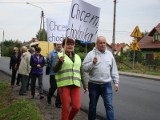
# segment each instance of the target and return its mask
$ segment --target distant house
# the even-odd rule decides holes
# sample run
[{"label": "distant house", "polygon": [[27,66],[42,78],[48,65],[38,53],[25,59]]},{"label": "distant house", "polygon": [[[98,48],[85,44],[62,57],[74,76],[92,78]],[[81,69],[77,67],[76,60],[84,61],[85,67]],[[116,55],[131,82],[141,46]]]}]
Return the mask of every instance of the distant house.
[{"label": "distant house", "polygon": [[121,54],[127,51],[128,49],[129,51],[129,45],[125,43],[119,43],[115,44],[115,50],[114,54],[120,56],[121,56]]},{"label": "distant house", "polygon": [[112,52],[112,46],[107,43],[106,42],[107,47],[106,45],[107,49],[108,50],[111,52]]},{"label": "distant house", "polygon": [[160,23],[155,27],[145,36],[138,42],[139,48],[140,46],[141,51],[143,51],[143,56],[144,54],[145,59],[150,60],[156,60],[160,59]]}]

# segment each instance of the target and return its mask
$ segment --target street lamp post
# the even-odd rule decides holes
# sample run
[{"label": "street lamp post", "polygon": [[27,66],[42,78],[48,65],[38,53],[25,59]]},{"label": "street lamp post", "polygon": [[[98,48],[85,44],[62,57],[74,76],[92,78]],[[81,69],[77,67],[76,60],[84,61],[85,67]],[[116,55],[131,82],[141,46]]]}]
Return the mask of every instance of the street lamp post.
[{"label": "street lamp post", "polygon": [[2,45],[4,41],[4,29],[2,28],[0,28],[2,31],[3,29],[3,32],[1,44],[1,52],[0,56],[3,56],[2,52],[3,54],[3,47],[2,49],[3,45]]},{"label": "street lamp post", "polygon": [[[39,38],[40,39],[41,28],[44,32],[44,13],[42,8],[36,5],[32,4],[28,2],[25,3],[28,4],[38,8],[42,10],[41,13],[41,21],[40,25]],[[44,39],[45,39],[44,34],[42,31],[43,36],[42,34],[43,38]],[[43,25],[43,30],[42,27],[42,23]]]}]

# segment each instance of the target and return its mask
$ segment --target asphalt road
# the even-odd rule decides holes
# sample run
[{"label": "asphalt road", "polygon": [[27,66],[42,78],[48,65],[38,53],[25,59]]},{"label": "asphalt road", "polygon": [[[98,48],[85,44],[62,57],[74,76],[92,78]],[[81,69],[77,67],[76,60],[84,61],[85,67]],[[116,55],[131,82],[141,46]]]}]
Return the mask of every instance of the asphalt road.
[{"label": "asphalt road", "polygon": [[[138,77],[131,77],[123,75],[120,75],[120,91],[117,93],[113,92],[113,103],[115,111],[115,119],[118,120],[160,120],[160,81],[158,81],[154,79],[149,79]],[[2,70],[10,74],[10,72],[8,68],[9,60],[8,58],[0,58],[0,70]],[[97,107],[97,114],[105,118],[105,111],[102,99],[100,97]],[[83,92],[83,88],[81,93],[82,95],[82,109],[87,110],[88,110],[89,99],[88,98],[88,94],[84,95]],[[44,89],[48,91],[49,81],[49,76],[44,75]]]}]

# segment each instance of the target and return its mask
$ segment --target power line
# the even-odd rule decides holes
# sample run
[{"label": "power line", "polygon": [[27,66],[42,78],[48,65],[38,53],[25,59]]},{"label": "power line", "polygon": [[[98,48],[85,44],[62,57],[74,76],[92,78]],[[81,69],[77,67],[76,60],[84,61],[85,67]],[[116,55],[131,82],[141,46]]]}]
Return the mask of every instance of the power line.
[{"label": "power line", "polygon": [[[112,3],[112,1],[111,0],[107,0],[107,1],[106,0],[104,1],[104,0],[102,0],[95,3],[93,5],[101,4],[103,2],[103,4],[102,5],[105,5],[108,2],[108,3]],[[104,3],[106,3],[104,4]],[[104,1],[104,2],[103,1]]]},{"label": "power line", "polygon": [[[37,4],[41,4],[41,3],[45,4],[49,4],[60,3],[68,3],[73,1],[67,1],[61,2],[63,1],[59,2],[61,1],[57,2],[49,1],[51,2],[31,2],[35,4],[36,3]],[[16,1],[18,2],[14,1],[16,2],[0,2],[0,3],[9,4],[26,4],[26,2],[20,2]]]},{"label": "power line", "polygon": [[[102,31],[113,32],[113,30],[107,30],[103,29],[99,29],[97,30]],[[115,31],[117,32],[130,33],[132,32],[129,31]]]}]

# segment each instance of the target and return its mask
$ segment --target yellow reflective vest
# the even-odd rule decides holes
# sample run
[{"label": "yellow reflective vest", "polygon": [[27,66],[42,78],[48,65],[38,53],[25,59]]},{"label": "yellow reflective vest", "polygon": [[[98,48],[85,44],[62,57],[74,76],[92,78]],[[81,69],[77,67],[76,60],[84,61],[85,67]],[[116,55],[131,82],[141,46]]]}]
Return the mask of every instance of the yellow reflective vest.
[{"label": "yellow reflective vest", "polygon": [[[80,87],[81,77],[80,70],[81,64],[81,60],[80,58],[76,53],[74,57],[74,63],[65,53],[64,57],[65,55],[65,58],[60,70],[60,72],[59,70],[55,76],[57,83],[57,87],[61,87],[65,86],[74,85]],[[64,54],[62,53],[58,53],[58,56],[60,57]]]}]

